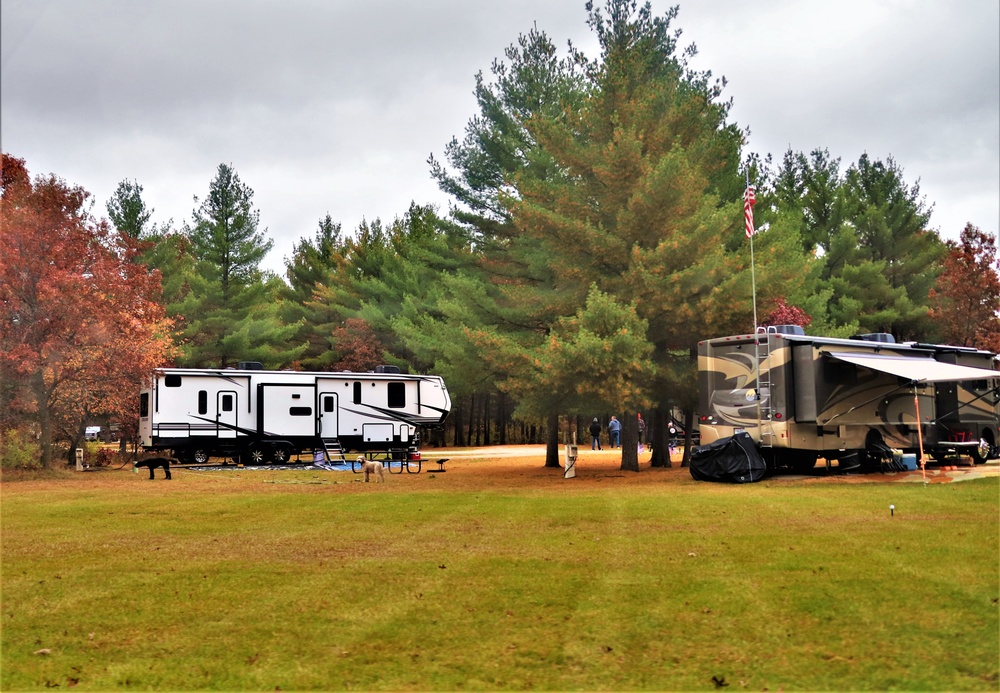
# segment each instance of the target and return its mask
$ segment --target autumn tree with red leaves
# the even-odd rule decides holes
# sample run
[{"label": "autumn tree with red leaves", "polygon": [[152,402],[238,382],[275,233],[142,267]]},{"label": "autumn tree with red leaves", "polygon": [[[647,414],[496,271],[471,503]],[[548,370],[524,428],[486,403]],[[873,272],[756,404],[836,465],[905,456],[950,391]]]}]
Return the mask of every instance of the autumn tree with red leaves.
[{"label": "autumn tree with red leaves", "polygon": [[763,320],[762,325],[766,326],[787,325],[795,325],[803,327],[807,327],[812,321],[812,317],[802,309],[796,306],[787,304],[784,298],[778,298],[775,304],[775,307],[769,315]]},{"label": "autumn tree with red leaves", "polygon": [[163,365],[170,354],[169,324],[159,303],[160,279],[135,261],[138,250],[133,239],[113,232],[105,222],[95,222],[87,212],[88,192],[53,175],[30,178],[24,160],[2,154],[2,196],[0,200],[0,391],[3,428],[29,424],[38,433],[44,467],[53,466],[53,442],[66,441],[72,447],[82,439],[87,418],[101,413],[120,420],[135,414],[139,383],[154,367]]},{"label": "autumn tree with red leaves", "polygon": [[931,308],[930,314],[940,327],[942,337],[945,342],[961,346],[970,346],[1000,353],[1000,266],[995,238],[969,223],[962,232],[958,243],[948,241],[948,253],[944,261],[944,269],[930,293]]}]

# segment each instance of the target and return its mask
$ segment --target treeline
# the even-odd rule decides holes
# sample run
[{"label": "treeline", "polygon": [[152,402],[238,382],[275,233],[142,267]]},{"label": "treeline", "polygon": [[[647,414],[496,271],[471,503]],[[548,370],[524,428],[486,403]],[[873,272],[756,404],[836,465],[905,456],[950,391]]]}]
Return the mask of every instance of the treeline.
[{"label": "treeline", "polygon": [[[28,182],[22,161],[4,157],[2,287],[1,429],[37,424],[45,435],[71,442],[83,437],[84,418],[99,410],[124,415],[127,404],[106,405],[94,385],[133,395],[139,371],[158,363],[222,368],[247,359],[274,368],[365,371],[384,363],[444,376],[456,404],[445,431],[433,432],[431,442],[457,445],[548,441],[547,465],[557,465],[559,435],[598,414],[613,413],[624,422],[622,469],[636,469],[636,412],[649,412],[655,464],[669,465],[662,423],[675,408],[690,413],[696,404],[695,345],[699,339],[754,330],[753,281],[760,324],[806,324],[811,333],[833,336],[889,331],[899,338],[948,342],[1000,350],[1000,286],[994,239],[969,224],[958,243],[945,243],[929,225],[931,207],[894,161],[861,157],[846,167],[826,150],[785,153],[781,162],[744,155],[745,132],[729,120],[722,82],[692,69],[672,27],[676,8],[661,17],[631,0],[609,0],[604,8],[589,8],[587,21],[599,41],[600,55],[592,59],[571,47],[563,53],[538,29],[521,36],[475,85],[478,108],[463,133],[429,161],[431,174],[453,201],[449,214],[416,204],[389,224],[376,219],[346,233],[329,213],[295,245],[282,278],[260,269],[271,244],[247,187],[230,165],[221,165],[187,225],[153,224],[138,181],[123,181],[107,205],[109,223],[90,219],[76,201],[62,203],[46,222],[23,222],[23,209],[43,217],[53,210],[50,192],[86,196],[53,176]],[[110,350],[105,365],[77,383],[57,365],[121,329],[120,321],[141,332],[127,339],[141,353],[116,375]],[[69,232],[79,235],[75,250],[118,259],[107,278],[129,276],[113,293],[84,255],[76,261],[45,260],[62,248],[33,246],[21,236]],[[29,334],[23,324],[32,310],[57,312],[79,302],[58,330]],[[743,197],[748,180],[756,190],[753,268],[744,227]],[[106,296],[113,306],[105,319],[89,315]],[[35,285],[20,269],[37,262]],[[86,391],[90,409],[70,406]]]}]

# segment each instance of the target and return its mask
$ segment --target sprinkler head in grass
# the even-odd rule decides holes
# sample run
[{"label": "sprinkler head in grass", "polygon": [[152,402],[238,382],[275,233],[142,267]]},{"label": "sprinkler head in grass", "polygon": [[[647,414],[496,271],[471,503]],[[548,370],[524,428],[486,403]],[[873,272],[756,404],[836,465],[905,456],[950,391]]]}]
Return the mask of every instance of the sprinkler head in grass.
[{"label": "sprinkler head in grass", "polygon": [[889,506],[890,510],[890,515],[893,516],[894,514],[894,505],[892,504]]}]

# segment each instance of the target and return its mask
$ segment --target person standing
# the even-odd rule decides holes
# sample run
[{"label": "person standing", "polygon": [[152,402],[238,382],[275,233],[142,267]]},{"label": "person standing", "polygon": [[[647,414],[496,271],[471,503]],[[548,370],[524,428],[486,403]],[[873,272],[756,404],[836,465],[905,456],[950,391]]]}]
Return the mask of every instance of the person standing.
[{"label": "person standing", "polygon": [[638,442],[643,445],[644,442],[644,435],[646,427],[646,423],[642,417],[641,413],[637,413],[638,421],[637,420],[638,427]]},{"label": "person standing", "polygon": [[610,444],[611,448],[620,447],[620,437],[621,425],[615,416],[612,416],[608,426],[610,436]]},{"label": "person standing", "polygon": [[600,438],[601,426],[597,417],[595,417],[589,428],[592,438],[592,450],[602,450]]}]

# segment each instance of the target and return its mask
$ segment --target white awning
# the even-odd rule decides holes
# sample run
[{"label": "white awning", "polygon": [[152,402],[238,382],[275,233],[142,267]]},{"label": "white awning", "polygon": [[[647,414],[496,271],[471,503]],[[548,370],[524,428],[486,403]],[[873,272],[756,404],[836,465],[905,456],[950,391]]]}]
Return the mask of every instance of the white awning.
[{"label": "white awning", "polygon": [[874,370],[890,374],[916,382],[943,382],[977,380],[1000,378],[1000,371],[945,363],[924,357],[911,357],[895,354],[883,354],[848,352],[826,352],[833,358]]}]

